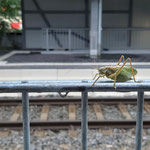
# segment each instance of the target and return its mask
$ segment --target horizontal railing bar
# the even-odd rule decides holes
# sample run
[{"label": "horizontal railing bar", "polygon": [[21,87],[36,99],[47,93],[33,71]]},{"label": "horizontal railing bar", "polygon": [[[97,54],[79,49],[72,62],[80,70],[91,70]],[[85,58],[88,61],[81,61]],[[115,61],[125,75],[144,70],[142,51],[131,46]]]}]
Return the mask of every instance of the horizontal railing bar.
[{"label": "horizontal railing bar", "polygon": [[[120,30],[118,31],[123,30],[132,30],[130,31],[134,30],[132,31],[137,30],[137,31],[140,30],[138,31],[145,30],[150,30],[150,28],[146,27],[136,27],[132,28],[118,27],[104,27],[102,28],[105,32],[105,30],[115,30],[113,31]],[[44,31],[44,29],[55,30],[69,30],[67,29],[76,30],[89,30],[90,32],[90,29],[88,28],[66,28],[68,27],[64,28],[66,27],[62,28],[56,28],[58,27],[54,28],[55,27],[51,28],[47,28],[35,27],[37,28],[29,27],[24,28],[27,30],[39,30],[43,29]]]},{"label": "horizontal railing bar", "polygon": [[131,28],[119,27],[120,28],[116,27],[105,27],[103,28],[104,32],[106,30],[111,30],[118,31],[116,30],[121,31],[119,30],[125,31],[123,30],[129,31],[127,30],[132,31],[136,30],[139,31],[146,30],[150,30],[150,28],[146,27],[147,28],[143,27],[137,27]]},{"label": "horizontal railing bar", "polygon": [[32,92],[81,92],[85,90],[94,92],[95,91],[123,91],[121,92],[130,91],[136,91],[141,90],[146,91],[150,91],[150,81],[148,80],[144,80],[139,83],[133,81],[123,82],[117,82],[116,85],[116,90],[114,87],[114,82],[109,80],[99,81],[92,87],[93,80],[70,80],[62,80],[56,81],[46,80],[44,81],[1,81],[0,84],[0,92],[4,92],[2,93],[9,92],[21,92],[25,91]]},{"label": "horizontal railing bar", "polygon": [[75,30],[91,30],[88,28],[76,28],[78,27],[74,28],[70,28],[66,27],[60,28],[54,27],[52,28],[40,28],[42,29],[55,30],[70,30],[68,29]]}]

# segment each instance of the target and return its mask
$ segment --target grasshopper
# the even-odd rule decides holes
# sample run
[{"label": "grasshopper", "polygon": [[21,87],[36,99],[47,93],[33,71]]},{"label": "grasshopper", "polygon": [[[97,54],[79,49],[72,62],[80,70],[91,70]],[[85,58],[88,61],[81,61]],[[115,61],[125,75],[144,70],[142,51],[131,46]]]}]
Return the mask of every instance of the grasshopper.
[{"label": "grasshopper", "polygon": [[[116,81],[120,82],[124,82],[132,79],[132,75],[133,77],[134,82],[138,82],[135,79],[135,75],[137,74],[137,70],[136,69],[132,67],[132,63],[131,58],[127,58],[126,61],[123,55],[122,55],[118,62],[116,66],[108,66],[100,68],[97,68],[98,72],[94,77],[93,80],[95,80],[93,84],[92,85],[93,87],[99,78],[103,78],[106,77],[111,79],[114,80],[114,87],[116,90]],[[126,66],[125,66],[128,61],[130,63],[130,67]],[[123,59],[123,63],[121,67],[120,64],[122,61]],[[96,77],[96,81],[95,79]]]}]

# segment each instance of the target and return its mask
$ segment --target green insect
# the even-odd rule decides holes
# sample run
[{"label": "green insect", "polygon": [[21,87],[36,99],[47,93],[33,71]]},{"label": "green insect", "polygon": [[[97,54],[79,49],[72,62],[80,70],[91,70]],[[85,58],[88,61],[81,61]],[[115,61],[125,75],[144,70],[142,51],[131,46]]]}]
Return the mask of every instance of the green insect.
[{"label": "green insect", "polygon": [[[135,79],[135,75],[137,74],[137,70],[136,69],[132,67],[132,63],[131,58],[127,58],[126,61],[123,55],[122,55],[116,66],[108,66],[100,68],[97,68],[98,72],[94,77],[93,80],[95,80],[93,84],[91,85],[94,86],[98,79],[102,77],[102,78],[105,77],[109,78],[113,80],[114,80],[114,88],[116,88],[116,84],[117,80],[119,82],[124,82],[132,79],[132,76],[134,81],[134,82],[138,82]],[[130,63],[130,67],[126,66],[125,66],[128,61]],[[123,63],[120,67],[120,64],[123,59]],[[96,81],[95,79],[96,77]]]}]

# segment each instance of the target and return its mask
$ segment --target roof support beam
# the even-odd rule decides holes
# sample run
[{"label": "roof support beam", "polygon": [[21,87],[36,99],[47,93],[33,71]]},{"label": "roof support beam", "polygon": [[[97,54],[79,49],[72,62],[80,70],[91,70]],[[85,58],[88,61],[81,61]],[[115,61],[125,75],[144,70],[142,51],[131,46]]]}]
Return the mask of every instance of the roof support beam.
[{"label": "roof support beam", "polygon": [[[84,13],[89,14],[90,12],[88,9],[89,5],[88,7],[88,2],[85,2],[86,6],[85,4],[86,9],[84,10],[77,10],[79,11],[73,10],[43,10],[42,13],[43,13],[46,14],[44,13],[51,14],[80,14]],[[103,13],[106,14],[127,14],[130,12],[127,10],[103,10]],[[32,14],[41,13],[41,11],[37,10],[25,10],[25,13],[28,14]],[[87,1],[89,0],[84,0]]]},{"label": "roof support beam", "polygon": [[26,32],[25,21],[25,13],[24,4],[24,0],[21,0],[21,4],[22,18],[22,27],[23,25],[22,32],[22,49],[25,49],[26,47],[26,38],[25,40],[26,36]]},{"label": "roof support beam", "polygon": [[[129,7],[128,20],[128,28],[132,28],[133,12],[133,0],[129,0]],[[128,39],[128,46],[131,47],[132,39],[132,32],[130,29]]]},{"label": "roof support beam", "polygon": [[[52,27],[45,15],[45,14],[40,7],[36,0],[33,0],[34,3],[37,9],[41,15],[48,28]],[[62,45],[57,37],[55,33],[52,34],[57,43],[61,48],[62,46]]]}]

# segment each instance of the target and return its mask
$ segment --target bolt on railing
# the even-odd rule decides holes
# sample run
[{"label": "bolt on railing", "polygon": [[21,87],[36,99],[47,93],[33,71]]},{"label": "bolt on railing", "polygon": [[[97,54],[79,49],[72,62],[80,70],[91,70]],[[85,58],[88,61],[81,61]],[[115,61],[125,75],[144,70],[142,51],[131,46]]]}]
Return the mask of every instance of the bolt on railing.
[{"label": "bolt on railing", "polygon": [[[81,125],[82,139],[81,143],[82,147],[82,150],[86,150],[88,149],[87,145],[88,123],[87,115],[88,97],[88,92],[100,92],[104,91],[106,92],[110,91],[123,92],[137,91],[138,94],[137,99],[137,110],[136,131],[136,146],[135,150],[141,150],[142,148],[142,139],[143,119],[143,115],[144,95],[144,91],[150,91],[150,82],[149,80],[145,80],[139,83],[136,83],[132,81],[125,82],[121,82],[116,84],[116,90],[114,87],[114,83],[110,81],[101,81],[96,83],[94,87],[91,86],[93,82],[88,80],[78,81],[66,80],[62,81],[56,80],[58,81],[51,81],[47,80],[49,81],[6,81],[0,82],[0,93],[12,92],[10,93],[22,92],[23,117],[23,123],[24,145],[24,150],[30,150],[30,136],[29,105],[29,98],[28,93],[33,92],[58,92],[61,96],[65,96],[70,92],[81,92],[82,94],[82,103],[81,101],[82,109],[82,116]],[[62,92],[66,92],[66,94],[62,94]]]}]

